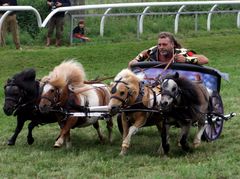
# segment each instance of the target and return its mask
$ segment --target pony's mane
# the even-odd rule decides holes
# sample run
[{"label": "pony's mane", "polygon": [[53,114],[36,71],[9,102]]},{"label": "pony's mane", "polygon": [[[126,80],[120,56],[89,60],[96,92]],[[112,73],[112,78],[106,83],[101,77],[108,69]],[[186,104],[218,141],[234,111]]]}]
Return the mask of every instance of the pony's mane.
[{"label": "pony's mane", "polygon": [[82,65],[78,62],[74,60],[67,60],[69,61],[64,61],[59,65],[54,68],[52,72],[50,72],[48,76],[42,78],[42,82],[48,82],[54,86],[61,88],[62,88],[68,85],[77,86],[82,85],[86,79],[86,77],[84,69]]},{"label": "pony's mane", "polygon": [[114,81],[117,81],[121,79],[121,81],[124,81],[128,83],[135,82],[140,82],[141,80],[139,77],[130,70],[128,69],[123,69],[122,71],[117,74],[117,75],[114,79]]},{"label": "pony's mane", "polygon": [[16,85],[17,85],[21,88],[28,92],[28,95],[31,96],[31,95],[35,97],[37,95],[38,91],[38,83],[35,79],[36,75],[36,73],[34,69],[26,69],[21,72],[14,75],[12,79]]}]

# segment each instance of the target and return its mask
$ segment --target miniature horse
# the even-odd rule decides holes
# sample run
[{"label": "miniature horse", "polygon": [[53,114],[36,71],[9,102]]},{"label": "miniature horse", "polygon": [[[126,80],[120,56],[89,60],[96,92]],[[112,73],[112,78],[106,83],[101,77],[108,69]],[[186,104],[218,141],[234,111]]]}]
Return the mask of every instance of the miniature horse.
[{"label": "miniature horse", "polygon": [[[189,145],[188,147],[187,139],[190,128],[192,124],[197,123],[198,127],[198,131],[195,137],[193,144],[194,147],[198,147],[201,142],[201,137],[206,127],[205,122],[207,113],[209,112],[209,103],[210,97],[206,87],[202,83],[201,81],[192,81],[187,79],[183,77],[179,77],[179,73],[175,73],[177,74],[166,76],[161,83],[162,93],[161,101],[160,103],[160,107],[166,119],[165,123],[167,127],[166,132],[168,132],[169,125],[173,124],[181,127],[181,133],[179,139],[179,145],[181,145],[182,149],[186,151],[189,150]],[[165,134],[166,138],[165,141],[168,143],[164,145],[169,145],[167,139],[169,134]]]},{"label": "miniature horse", "polygon": [[56,115],[52,113],[47,114],[43,114],[38,110],[38,106],[39,93],[40,89],[39,82],[35,80],[36,73],[34,69],[27,69],[16,74],[10,79],[8,79],[6,84],[4,87],[5,100],[3,109],[5,114],[8,116],[12,115],[17,116],[17,125],[14,133],[12,137],[8,141],[8,145],[15,145],[16,140],[18,135],[21,131],[24,125],[25,121],[31,120],[28,126],[28,134],[27,139],[29,146],[34,142],[34,138],[32,136],[32,131],[34,127],[40,125],[38,124],[43,124],[57,122],[58,119]]},{"label": "miniature horse", "polygon": [[[90,85],[84,83],[85,77],[85,73],[83,68],[81,64],[73,60],[65,61],[60,64],[61,65],[56,66],[52,72],[50,72],[49,76],[43,78],[42,81],[44,84],[40,102],[39,107],[42,112],[48,112],[55,108],[63,109],[69,112],[83,112],[86,107],[99,106],[104,106],[108,104],[110,99],[110,94],[108,89],[105,85],[101,84]],[[62,146],[66,142],[67,149],[70,145],[70,129],[77,127],[86,127],[92,124],[97,131],[100,141],[103,142],[103,136],[100,130],[98,120],[103,117],[99,116],[87,117],[76,117],[70,114],[67,118],[58,138],[55,143],[54,147],[58,148]],[[109,133],[109,139],[112,143],[112,128],[113,124],[111,118],[107,120],[107,126]]]},{"label": "miniature horse", "polygon": [[[157,108],[157,104],[159,104],[161,98],[160,91],[159,87],[152,88],[145,86],[139,78],[131,71],[127,69],[123,69],[114,79],[114,81],[110,86],[111,97],[109,105],[110,112],[111,116],[121,112],[121,116],[123,129],[123,137],[122,146],[121,150],[120,155],[125,155],[130,145],[131,136],[136,133],[138,129],[144,126],[149,118],[153,119],[159,130],[161,133],[161,116],[157,113],[148,112]],[[124,112],[124,109],[132,109],[132,111]]]}]

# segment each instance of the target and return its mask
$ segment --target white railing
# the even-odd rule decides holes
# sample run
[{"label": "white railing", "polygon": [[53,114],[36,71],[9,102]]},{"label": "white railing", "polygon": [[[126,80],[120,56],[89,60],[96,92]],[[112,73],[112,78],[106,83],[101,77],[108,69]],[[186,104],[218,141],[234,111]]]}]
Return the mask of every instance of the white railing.
[{"label": "white railing", "polygon": [[30,11],[34,12],[35,15],[37,19],[38,26],[41,27],[42,23],[42,21],[41,17],[39,13],[36,9],[31,6],[0,6],[0,12],[5,11],[7,11],[1,16],[0,21],[0,33],[1,31],[3,22],[7,16],[8,15],[12,12],[15,11]]},{"label": "white railing", "polygon": [[[39,13],[36,9],[31,6],[0,6],[0,12],[2,11],[6,11],[2,16],[0,19],[0,31],[1,29],[2,23],[8,14],[14,11],[33,11],[36,16],[39,28],[40,27],[46,27],[47,24],[52,17],[58,12],[68,12],[81,10],[100,9],[107,9],[104,13],[99,16],[103,16],[102,17],[100,25],[100,35],[103,36],[104,34],[104,29],[105,17],[109,16],[113,16],[115,14],[109,15],[111,14],[107,14],[114,8],[126,8],[133,7],[131,8],[140,7],[144,7],[143,11],[139,13],[135,13],[139,15],[138,22],[138,31],[140,34],[143,33],[143,25],[144,17],[145,15],[149,15],[148,11],[151,7],[176,6],[180,6],[180,7],[177,12],[173,12],[172,14],[175,14],[174,28],[174,32],[177,33],[178,31],[179,18],[181,14],[185,14],[181,11],[187,6],[194,5],[213,5],[211,9],[209,10],[207,20],[207,30],[210,31],[211,27],[211,20],[212,14],[216,12],[215,10],[217,6],[222,5],[240,5],[240,0],[235,0],[233,1],[188,1],[166,2],[155,2],[133,3],[122,3],[110,4],[88,5],[77,6],[61,7],[54,10],[50,13],[48,15],[44,20],[43,23]],[[237,12],[237,28],[240,28],[240,10],[238,11]]]},{"label": "white railing", "polygon": [[[107,9],[103,15],[101,20],[100,27],[100,35],[103,36],[104,32],[104,28],[105,16],[107,16],[110,11],[114,8],[118,8],[137,7],[145,7],[145,8],[141,14],[138,25],[138,30],[140,34],[143,33],[143,20],[145,15],[147,15],[147,11],[152,7],[161,6],[180,6],[179,10],[174,14],[176,14],[174,26],[174,32],[177,33],[178,31],[179,17],[181,13],[181,12],[186,6],[193,5],[213,5],[211,9],[208,14],[207,23],[207,30],[210,31],[211,23],[211,17],[214,10],[218,5],[229,5],[240,4],[240,0],[236,0],[232,1],[187,1],[167,2],[154,2],[134,3],[126,3],[108,4],[92,5],[76,6],[64,7],[58,8],[52,11],[45,19],[42,24],[42,28],[43,26],[44,28],[53,15],[59,12],[82,10],[97,9]],[[238,12],[237,19],[237,27],[240,28],[240,12]]]}]

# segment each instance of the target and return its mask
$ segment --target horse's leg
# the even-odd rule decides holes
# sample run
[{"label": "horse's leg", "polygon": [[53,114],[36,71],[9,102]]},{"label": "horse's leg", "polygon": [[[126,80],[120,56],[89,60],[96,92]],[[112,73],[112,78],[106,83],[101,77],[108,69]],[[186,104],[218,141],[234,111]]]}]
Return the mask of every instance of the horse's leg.
[{"label": "horse's leg", "polygon": [[66,136],[69,133],[70,136],[70,130],[76,123],[77,122],[77,118],[75,117],[69,117],[66,121],[65,125],[61,128],[61,131],[59,136],[56,141],[54,145],[55,148],[59,148],[64,144]]},{"label": "horse's leg", "polygon": [[159,146],[158,153],[161,154],[167,155],[168,154],[170,149],[169,140],[169,128],[170,126],[163,121],[164,122],[158,123],[157,122],[157,127],[161,137],[162,141],[161,140],[161,145]]},{"label": "horse's leg", "polygon": [[15,131],[13,135],[8,141],[8,145],[15,145],[15,143],[19,133],[20,133],[24,125],[25,121],[25,120],[22,119],[22,118],[18,116],[17,119],[17,125],[15,129]]},{"label": "horse's leg", "polygon": [[185,125],[181,126],[181,131],[179,139],[179,145],[181,146],[184,151],[188,151],[190,149],[187,141],[188,136],[190,128],[190,123],[189,125]]},{"label": "horse's leg", "polygon": [[107,122],[108,136],[109,142],[112,143],[112,131],[113,125],[112,118],[109,118]]},{"label": "horse's leg", "polygon": [[66,141],[65,139],[66,143],[66,147],[67,149],[71,148],[72,145],[70,137],[70,129],[69,132],[66,133]]},{"label": "horse's leg", "polygon": [[[121,115],[122,126],[123,130],[122,141],[123,141],[124,141],[124,140],[127,136],[129,132],[129,124],[127,120],[126,119],[126,115],[127,114],[123,113]],[[122,155],[122,156],[126,154],[127,152],[127,148],[130,146],[123,144],[123,142],[122,142],[122,148],[120,154],[118,155]]]},{"label": "horse's leg", "polygon": [[201,138],[205,129],[206,129],[207,125],[201,125],[199,126],[198,127],[198,131],[194,139],[193,143],[193,147],[196,148],[200,146],[201,142]]},{"label": "horse's leg", "polygon": [[[131,140],[132,135],[136,134],[139,128],[143,126],[145,124],[146,120],[146,116],[144,115],[138,115],[136,116],[135,116],[137,120],[136,120],[134,124],[129,128],[127,136],[123,139],[122,145],[122,149],[120,153],[120,155],[125,155],[127,153],[127,149],[129,148]],[[123,121],[127,122],[126,120]]]},{"label": "horse's leg", "polygon": [[99,122],[98,121],[93,124],[94,127],[97,131],[97,133],[101,143],[105,142],[104,141],[104,138],[102,134],[99,126]]},{"label": "horse's leg", "polygon": [[29,123],[28,128],[28,132],[27,141],[29,145],[33,144],[34,140],[33,135],[32,137],[32,132],[35,126],[37,126],[37,124],[36,123],[32,121],[32,122]]}]

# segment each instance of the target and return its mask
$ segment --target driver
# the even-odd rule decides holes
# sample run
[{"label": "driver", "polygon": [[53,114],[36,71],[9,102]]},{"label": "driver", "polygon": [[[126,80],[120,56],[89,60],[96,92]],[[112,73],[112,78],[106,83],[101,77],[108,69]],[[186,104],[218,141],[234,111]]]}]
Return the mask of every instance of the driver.
[{"label": "driver", "polygon": [[208,63],[208,58],[203,55],[196,54],[194,51],[190,51],[181,47],[181,45],[180,45],[172,34],[168,32],[160,32],[158,36],[158,42],[157,46],[155,46],[143,51],[132,60],[128,63],[129,68],[132,64],[143,61],[158,61],[164,63],[168,63],[173,58],[174,62],[187,63],[202,65]]}]

